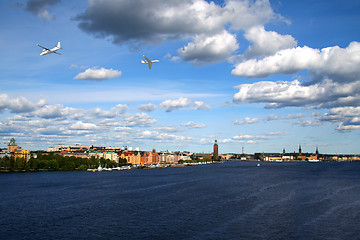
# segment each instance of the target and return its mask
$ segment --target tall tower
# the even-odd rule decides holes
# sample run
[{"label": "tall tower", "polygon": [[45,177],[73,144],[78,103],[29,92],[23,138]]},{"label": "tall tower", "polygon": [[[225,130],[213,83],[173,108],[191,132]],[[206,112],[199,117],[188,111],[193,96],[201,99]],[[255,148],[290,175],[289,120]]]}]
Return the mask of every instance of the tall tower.
[{"label": "tall tower", "polygon": [[301,145],[299,143],[299,154],[300,156],[302,152],[301,148]]},{"label": "tall tower", "polygon": [[15,152],[17,149],[17,145],[14,138],[11,138],[11,139],[8,145],[8,150],[11,152]]},{"label": "tall tower", "polygon": [[319,154],[318,147],[316,144],[316,155],[318,155]]},{"label": "tall tower", "polygon": [[213,148],[213,155],[215,160],[218,160],[218,146],[216,138],[215,141]]}]

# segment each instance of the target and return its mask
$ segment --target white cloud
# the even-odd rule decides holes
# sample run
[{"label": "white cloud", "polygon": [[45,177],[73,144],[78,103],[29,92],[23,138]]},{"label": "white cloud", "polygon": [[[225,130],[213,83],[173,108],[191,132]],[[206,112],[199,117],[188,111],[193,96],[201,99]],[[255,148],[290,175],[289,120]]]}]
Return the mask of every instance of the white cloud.
[{"label": "white cloud", "polygon": [[95,124],[91,123],[85,123],[81,121],[77,121],[77,122],[72,124],[70,127],[71,129],[80,130],[90,130],[95,129],[97,128]]},{"label": "white cloud", "polygon": [[[97,37],[108,38],[110,36],[115,44],[121,44],[128,43],[134,45],[138,45],[148,43],[156,45],[166,40],[180,40],[191,41],[178,51],[184,61],[188,61],[200,65],[222,61],[231,55],[238,47],[235,35],[230,33],[230,31],[246,30],[255,26],[261,26],[272,20],[284,20],[281,16],[273,12],[269,0],[262,0],[252,1],[248,0],[240,1],[233,0],[225,1],[221,6],[214,3],[203,0],[190,0],[184,1],[174,0],[165,2],[161,0],[143,1],[111,0],[91,0],[85,12],[77,16],[75,20],[79,21],[79,28],[84,31]],[[173,61],[180,59],[174,56]]]},{"label": "white cloud", "polygon": [[210,105],[207,104],[202,101],[194,101],[194,108],[193,106],[192,110],[209,110],[211,109]]},{"label": "white cloud", "polygon": [[167,100],[163,101],[160,105],[161,108],[165,108],[167,113],[177,109],[187,107],[193,102],[190,99],[182,97],[178,98],[180,99],[172,100]]},{"label": "white cloud", "polygon": [[167,142],[171,141],[178,142],[188,141],[192,141],[193,139],[192,137],[180,136],[172,134],[157,132],[159,131],[150,131],[146,130],[148,131],[144,131],[136,138],[144,139],[148,139],[155,140],[158,142]]},{"label": "white cloud", "polygon": [[350,131],[354,130],[359,129],[360,123],[360,107],[354,107],[348,106],[346,107],[342,107],[330,108],[329,113],[325,113],[321,118],[320,116],[320,121],[322,121],[339,122],[339,126],[336,129],[340,131]]},{"label": "white cloud", "polygon": [[194,121],[190,121],[187,123],[181,124],[182,126],[190,128],[203,128],[207,126],[204,124],[198,123],[192,122]]},{"label": "white cloud", "polygon": [[276,74],[292,74],[304,70],[308,70],[315,75],[314,80],[318,81],[328,77],[333,80],[339,82],[346,82],[358,80],[360,75],[360,68],[358,67],[360,63],[360,42],[351,42],[347,48],[341,48],[337,46],[325,48],[321,50],[309,48],[307,46],[288,49],[278,51],[275,55],[269,56],[259,60],[254,59],[239,63],[232,71],[233,75],[241,77],[265,77]]},{"label": "white cloud", "polygon": [[269,121],[281,119],[279,118],[281,117],[274,114],[271,114],[267,116],[266,120]]},{"label": "white cloud", "polygon": [[268,56],[272,55],[281,50],[286,49],[292,48],[297,46],[297,41],[290,35],[281,35],[273,31],[265,31],[264,26],[256,26],[249,29],[244,35],[244,37],[254,44],[249,47],[244,54],[246,58],[250,58]]},{"label": "white cloud", "polygon": [[290,134],[287,132],[281,131],[278,131],[274,132],[270,132],[266,133],[266,135],[271,136],[277,136],[286,135]]},{"label": "white cloud", "polygon": [[97,67],[93,67],[95,68],[90,68],[81,73],[80,73],[74,77],[74,79],[87,80],[94,80],[99,81],[106,80],[112,78],[116,78],[121,76],[121,71],[111,69],[107,69],[103,68],[97,69]]},{"label": "white cloud", "polygon": [[356,130],[360,129],[360,125],[359,124],[355,125],[345,125],[344,123],[340,123],[340,124],[336,129],[340,131],[346,132],[354,130]]},{"label": "white cloud", "polygon": [[196,35],[193,42],[189,42],[188,45],[178,50],[179,55],[181,56],[183,60],[191,62],[195,65],[201,65],[223,61],[230,57],[233,52],[237,50],[239,46],[236,39],[236,36],[227,32],[226,30],[221,33],[216,35],[211,36],[203,35]]},{"label": "white cloud", "polygon": [[63,106],[59,104],[55,104],[57,105],[46,105],[34,112],[35,115],[41,118],[49,119],[52,118],[60,118],[64,117]]},{"label": "white cloud", "polygon": [[131,114],[127,113],[122,117],[124,122],[122,123],[127,127],[147,127],[152,125],[156,123],[157,121],[147,114],[145,113],[139,113]]},{"label": "white cloud", "polygon": [[46,103],[44,99],[40,99],[38,103],[33,103],[31,102],[27,99],[23,97],[11,98],[6,94],[1,94],[0,92],[0,112],[5,110],[9,110],[14,113],[24,113],[33,111],[42,106]]},{"label": "white cloud", "polygon": [[235,88],[239,88],[239,92],[234,95],[233,100],[236,103],[260,103],[262,102],[267,103],[266,108],[278,108],[290,106],[299,106],[318,105],[318,107],[325,107],[349,104],[349,100],[344,102],[344,98],[348,99],[349,96],[353,96],[357,98],[360,91],[360,82],[347,83],[343,84],[337,83],[330,80],[326,80],[312,85],[306,86],[303,85],[297,80],[289,82],[285,81],[272,82],[268,81],[263,81],[252,84],[241,84]]},{"label": "white cloud", "polygon": [[305,120],[303,121],[297,121],[296,124],[304,127],[307,126],[318,126],[322,125],[322,122],[318,121]]},{"label": "white cloud", "polygon": [[302,118],[305,116],[301,113],[297,113],[299,114],[290,114],[286,116],[286,119],[295,119]]},{"label": "white cloud", "polygon": [[138,110],[141,111],[149,112],[154,111],[157,107],[157,106],[151,103],[147,103],[149,104],[145,104],[138,106]]},{"label": "white cloud", "polygon": [[245,117],[245,119],[243,120],[235,120],[234,123],[236,125],[250,124],[258,122],[260,120],[257,118],[253,118]]},{"label": "white cloud", "polygon": [[320,63],[321,59],[319,50],[312,49],[306,46],[304,47],[300,47],[289,49],[282,50],[273,55],[260,60],[253,59],[237,64],[232,71],[233,75],[241,77],[266,77],[270,75],[277,74],[290,74],[295,73],[302,70],[307,69],[314,67]]}]

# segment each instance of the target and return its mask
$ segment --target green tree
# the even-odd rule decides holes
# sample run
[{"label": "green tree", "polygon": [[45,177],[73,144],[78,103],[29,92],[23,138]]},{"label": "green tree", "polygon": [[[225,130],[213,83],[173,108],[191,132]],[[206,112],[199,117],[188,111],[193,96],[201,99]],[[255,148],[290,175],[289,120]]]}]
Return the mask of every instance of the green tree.
[{"label": "green tree", "polygon": [[46,165],[46,169],[52,170],[55,171],[59,169],[59,165],[57,161],[55,160],[49,160],[51,161],[47,161]]},{"label": "green tree", "polygon": [[77,168],[77,170],[82,171],[84,171],[88,169],[87,165],[83,165],[85,164],[81,165]]},{"label": "green tree", "polygon": [[25,170],[26,160],[23,158],[17,158],[14,162],[14,166],[13,170],[19,170],[17,171],[24,170]]}]

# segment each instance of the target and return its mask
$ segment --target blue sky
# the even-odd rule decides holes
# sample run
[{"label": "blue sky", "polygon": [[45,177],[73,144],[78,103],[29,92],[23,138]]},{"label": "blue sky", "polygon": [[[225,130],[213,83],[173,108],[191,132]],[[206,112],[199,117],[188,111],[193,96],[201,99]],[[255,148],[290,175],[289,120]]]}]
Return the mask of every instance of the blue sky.
[{"label": "blue sky", "polygon": [[[150,151],[154,145],[157,150],[184,150],[194,152],[211,152],[214,139],[218,140],[220,153],[241,152],[243,146],[246,153],[265,152],[297,151],[300,143],[304,152],[314,152],[317,145],[322,153],[359,153],[360,109],[360,25],[360,3],[356,1],[235,1],[175,0],[166,2],[159,0],[136,1],[122,0],[29,0],[1,1],[0,6],[0,123],[1,147],[5,147],[12,136],[23,147],[31,150],[44,149],[57,144],[87,144],[99,146],[129,146]],[[51,48],[61,41],[60,55],[53,54],[40,56],[41,50],[37,44]],[[152,70],[139,62],[143,55],[161,62],[153,64]]]}]

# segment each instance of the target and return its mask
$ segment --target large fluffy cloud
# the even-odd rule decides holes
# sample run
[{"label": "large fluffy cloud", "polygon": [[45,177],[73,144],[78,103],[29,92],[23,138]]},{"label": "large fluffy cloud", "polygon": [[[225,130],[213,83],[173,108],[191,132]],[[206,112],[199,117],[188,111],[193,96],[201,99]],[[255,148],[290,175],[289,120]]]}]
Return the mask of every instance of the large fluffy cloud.
[{"label": "large fluffy cloud", "polygon": [[255,26],[248,30],[243,36],[252,43],[244,54],[245,58],[250,58],[268,56],[272,55],[281,50],[286,49],[292,48],[297,46],[297,42],[292,36],[288,35],[281,35],[273,31],[265,31],[264,26]]},{"label": "large fluffy cloud", "polygon": [[40,99],[38,103],[33,103],[31,102],[27,99],[23,97],[11,98],[6,94],[4,94],[0,93],[0,112],[5,110],[9,110],[14,113],[21,113],[30,112],[35,110],[39,107],[43,106],[45,103],[43,99]]},{"label": "large fluffy cloud", "polygon": [[207,104],[202,101],[194,101],[194,103],[191,99],[183,97],[178,98],[180,99],[168,100],[166,100],[161,103],[160,104],[160,108],[165,108],[166,112],[170,112],[177,109],[189,107],[191,105],[193,105],[193,107],[189,109],[192,110],[207,110],[211,109],[210,105]]},{"label": "large fluffy cloud", "polygon": [[190,99],[182,97],[178,98],[180,99],[173,100],[169,100],[163,101],[160,105],[161,108],[165,108],[166,110],[166,112],[170,112],[176,109],[187,107],[193,102]]},{"label": "large fluffy cloud", "polygon": [[250,124],[258,122],[260,120],[257,118],[244,117],[246,118],[243,120],[235,120],[234,123],[236,125]]},{"label": "large fluffy cloud", "polygon": [[360,42],[351,42],[347,48],[341,48],[337,46],[325,48],[320,50],[307,47],[298,47],[279,51],[274,55],[266,57],[260,60],[253,59],[239,63],[232,71],[233,75],[241,77],[265,77],[276,74],[292,74],[303,70],[307,70],[314,75],[314,80],[317,81],[321,80],[325,77],[329,77],[335,81],[342,82],[346,82],[358,80],[360,75],[360,68],[358,67],[360,63]]},{"label": "large fluffy cloud", "polygon": [[[359,96],[360,92],[360,82],[355,82],[342,84],[328,80],[311,85],[305,86],[301,84],[298,80],[295,80],[290,82],[284,81],[273,82],[267,81],[263,81],[252,84],[242,84],[237,86],[239,92],[235,94],[233,100],[237,103],[258,103],[262,102],[267,103],[266,108],[277,108],[291,106],[301,106],[299,107],[319,105],[318,107],[330,107],[353,104],[359,104],[360,102]],[[348,99],[350,95],[352,98]]]},{"label": "large fluffy cloud", "polygon": [[189,61],[195,64],[206,64],[224,60],[232,54],[238,47],[235,35],[230,33],[230,31],[246,30],[256,26],[261,26],[273,19],[281,19],[281,16],[274,13],[268,0],[241,0],[243,1],[231,0],[225,1],[222,6],[203,0],[176,0],[168,1],[156,0],[148,1],[142,0],[138,1],[124,0],[91,0],[88,7],[84,13],[78,15],[75,20],[79,22],[78,26],[82,30],[97,37],[106,38],[110,36],[115,44],[119,44],[128,43],[137,45],[145,43],[158,44],[165,40],[171,40],[178,39],[190,41],[184,48],[177,50],[185,62]]},{"label": "large fluffy cloud", "polygon": [[202,65],[210,63],[222,61],[227,59],[239,47],[237,43],[236,36],[228,33],[227,31],[224,31],[220,34],[209,37],[205,35],[201,35],[195,36],[194,41],[189,43],[183,48],[178,50],[179,55],[184,59],[182,60],[191,62],[196,65]]}]

